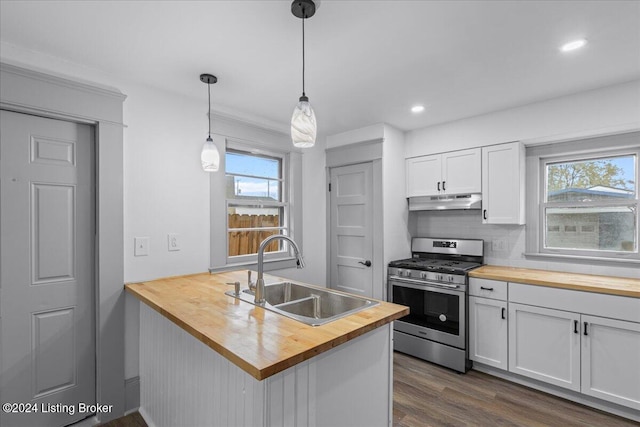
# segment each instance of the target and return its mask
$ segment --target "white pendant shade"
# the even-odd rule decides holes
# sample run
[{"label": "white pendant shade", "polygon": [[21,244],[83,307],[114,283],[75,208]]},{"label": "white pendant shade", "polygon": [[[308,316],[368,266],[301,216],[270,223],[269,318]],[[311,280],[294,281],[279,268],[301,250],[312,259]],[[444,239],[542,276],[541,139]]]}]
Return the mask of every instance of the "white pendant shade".
[{"label": "white pendant shade", "polygon": [[205,172],[215,172],[219,170],[220,157],[219,152],[217,148],[213,142],[212,138],[209,136],[204,144],[202,148],[201,157],[202,167]]},{"label": "white pendant shade", "polygon": [[315,114],[312,107],[308,101],[301,100],[294,110],[291,121],[291,134],[293,145],[300,148],[308,148],[314,146],[316,139],[317,126]]}]

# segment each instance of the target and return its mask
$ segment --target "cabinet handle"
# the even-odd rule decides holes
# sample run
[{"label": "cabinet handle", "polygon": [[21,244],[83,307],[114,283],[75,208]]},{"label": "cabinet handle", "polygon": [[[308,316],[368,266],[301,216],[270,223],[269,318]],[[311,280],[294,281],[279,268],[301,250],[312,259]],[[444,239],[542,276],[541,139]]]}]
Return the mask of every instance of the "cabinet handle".
[{"label": "cabinet handle", "polygon": [[445,191],[446,191],[445,184],[446,181],[442,181],[442,190]]},{"label": "cabinet handle", "polygon": [[501,310],[502,319],[506,319],[506,310],[503,306]]},{"label": "cabinet handle", "polygon": [[481,286],[480,289],[483,290],[492,291],[495,289],[493,288],[489,288]]},{"label": "cabinet handle", "polygon": [[574,333],[578,334],[579,333],[578,328],[578,322],[579,324],[578,320],[574,320]]},{"label": "cabinet handle", "polygon": [[440,182],[438,182],[437,185],[437,190],[440,191],[441,191],[440,188]]},{"label": "cabinet handle", "polygon": [[483,210],[483,219],[486,220],[487,220],[487,210],[485,210],[487,209]]},{"label": "cabinet handle", "polygon": [[587,336],[588,336],[588,322],[584,322],[584,335]]}]

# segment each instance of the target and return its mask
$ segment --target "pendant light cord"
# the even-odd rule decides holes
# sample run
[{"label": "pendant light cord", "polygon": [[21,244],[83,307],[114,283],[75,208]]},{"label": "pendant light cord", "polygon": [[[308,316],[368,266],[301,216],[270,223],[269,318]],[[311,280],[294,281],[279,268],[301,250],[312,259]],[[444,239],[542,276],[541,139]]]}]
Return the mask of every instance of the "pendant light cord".
[{"label": "pendant light cord", "polygon": [[304,27],[305,17],[305,12],[303,7],[302,29],[302,71],[303,71],[302,75],[303,91],[302,95],[305,96],[305,43],[305,31]]},{"label": "pendant light cord", "polygon": [[208,118],[208,135],[210,139],[211,137],[211,129],[210,104],[210,89],[211,85],[212,84],[208,83],[208,114],[207,112]]}]

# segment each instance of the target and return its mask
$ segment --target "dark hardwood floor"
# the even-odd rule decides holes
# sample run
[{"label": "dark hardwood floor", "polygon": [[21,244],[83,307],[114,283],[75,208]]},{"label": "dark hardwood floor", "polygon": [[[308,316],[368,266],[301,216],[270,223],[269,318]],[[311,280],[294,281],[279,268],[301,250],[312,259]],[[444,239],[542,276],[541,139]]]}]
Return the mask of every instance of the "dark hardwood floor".
[{"label": "dark hardwood floor", "polygon": [[640,424],[623,418],[612,415],[514,383],[472,370],[463,375],[451,370],[396,352],[394,356],[394,427],[415,427],[500,426],[615,427],[640,426]]},{"label": "dark hardwood floor", "polygon": [[[473,370],[463,375],[456,372],[401,353],[394,353],[394,404],[393,427],[492,427],[496,426],[567,427],[639,427],[638,423],[606,413]],[[148,427],[138,412],[103,425],[100,427]]]},{"label": "dark hardwood floor", "polygon": [[99,427],[148,427],[147,423],[143,419],[139,412],[136,412],[109,422],[100,425]]}]

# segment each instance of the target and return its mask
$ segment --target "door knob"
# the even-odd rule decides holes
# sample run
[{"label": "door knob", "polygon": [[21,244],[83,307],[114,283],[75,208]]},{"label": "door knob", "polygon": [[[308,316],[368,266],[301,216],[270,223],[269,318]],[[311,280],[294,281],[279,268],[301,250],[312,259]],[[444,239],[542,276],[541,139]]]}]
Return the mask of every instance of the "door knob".
[{"label": "door knob", "polygon": [[359,263],[367,267],[370,267],[372,264],[370,260],[365,260],[367,261],[359,261]]}]

